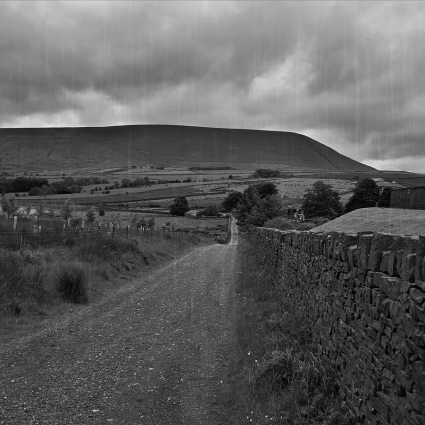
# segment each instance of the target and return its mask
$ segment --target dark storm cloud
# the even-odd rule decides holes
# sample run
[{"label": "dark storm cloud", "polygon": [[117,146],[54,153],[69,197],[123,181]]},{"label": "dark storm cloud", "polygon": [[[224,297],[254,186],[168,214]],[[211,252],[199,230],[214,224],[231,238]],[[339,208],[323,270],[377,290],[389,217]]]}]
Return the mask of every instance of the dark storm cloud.
[{"label": "dark storm cloud", "polygon": [[128,91],[138,87],[153,90],[159,85],[175,85],[192,80],[232,81],[236,84],[248,84],[252,78],[265,70],[274,63],[284,59],[296,41],[295,34],[284,28],[291,24],[289,15],[284,14],[280,4],[275,14],[269,14],[262,4],[249,4],[240,9],[239,5],[230,6],[219,4],[206,7],[195,2],[183,3],[169,3],[119,2],[102,4],[98,2],[89,5],[59,2],[41,3],[36,2],[21,4],[19,8],[14,3],[4,3],[0,21],[2,59],[0,69],[2,78],[1,93],[3,97],[20,103],[28,100],[31,95],[56,97],[64,90],[80,91],[88,89],[99,90],[120,98],[128,95]]},{"label": "dark storm cloud", "polygon": [[425,7],[422,3],[363,2],[84,2],[12,2],[0,3],[0,126],[82,125],[109,125],[131,123],[161,123],[288,130],[303,132],[359,160],[388,160],[402,156],[423,156],[425,82],[424,25]]}]

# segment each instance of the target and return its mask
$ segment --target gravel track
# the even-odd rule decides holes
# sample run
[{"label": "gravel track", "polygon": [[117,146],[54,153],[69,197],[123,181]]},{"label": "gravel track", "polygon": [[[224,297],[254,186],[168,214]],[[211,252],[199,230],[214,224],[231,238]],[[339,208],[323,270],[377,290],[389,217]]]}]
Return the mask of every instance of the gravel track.
[{"label": "gravel track", "polygon": [[[97,304],[91,305],[63,321],[42,331],[7,344],[0,348],[0,424],[145,424],[149,425],[164,424],[219,424],[221,412],[219,398],[225,382],[228,349],[232,343],[234,324],[234,267],[237,239],[236,233],[228,245],[216,245],[199,248],[141,280],[136,280]],[[237,226],[232,222],[233,233]]]}]

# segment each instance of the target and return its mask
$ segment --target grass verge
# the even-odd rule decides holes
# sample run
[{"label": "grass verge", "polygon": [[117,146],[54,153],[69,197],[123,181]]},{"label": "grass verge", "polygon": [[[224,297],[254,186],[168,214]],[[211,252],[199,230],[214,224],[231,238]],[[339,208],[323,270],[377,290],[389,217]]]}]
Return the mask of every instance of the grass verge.
[{"label": "grass verge", "polygon": [[278,274],[265,269],[256,260],[249,243],[242,238],[238,246],[239,264],[238,279],[236,283],[237,310],[236,339],[236,347],[232,362],[229,389],[226,399],[229,424],[290,424],[305,425],[309,424],[348,425],[352,421],[350,413],[340,397],[335,372],[317,355],[307,312],[293,306],[286,295],[284,285],[279,284]]},{"label": "grass verge", "polygon": [[0,249],[0,343],[40,329],[47,318],[51,320],[80,308],[84,308],[83,304],[95,302],[134,278],[143,276],[163,264],[188,252],[197,246],[213,243],[213,239],[197,234],[172,234],[156,232],[137,238],[113,238],[108,237],[84,238],[75,243],[54,247],[25,247],[19,250]]}]

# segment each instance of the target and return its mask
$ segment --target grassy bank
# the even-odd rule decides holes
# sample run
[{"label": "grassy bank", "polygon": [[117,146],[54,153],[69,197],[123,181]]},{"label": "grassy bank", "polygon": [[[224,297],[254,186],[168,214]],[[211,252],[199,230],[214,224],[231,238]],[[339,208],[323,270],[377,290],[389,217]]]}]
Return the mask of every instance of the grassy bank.
[{"label": "grassy bank", "polygon": [[257,263],[248,242],[242,239],[238,247],[239,253],[239,269],[236,289],[237,305],[236,348],[233,359],[232,373],[230,377],[230,390],[226,397],[229,424],[312,424],[343,425],[350,423],[350,415],[339,396],[334,372],[316,354],[316,348],[313,342],[311,326],[308,322],[306,312],[287,301],[284,285],[278,283],[278,276],[271,274]]},{"label": "grassy bank", "polygon": [[103,296],[144,272],[148,272],[162,264],[180,256],[197,246],[212,243],[213,239],[195,234],[186,235],[155,232],[151,235],[145,235],[141,238],[113,238],[106,236],[84,238],[71,241],[63,246],[30,248],[26,246],[19,250],[0,249],[0,342],[39,328],[46,319],[52,319],[79,308],[84,308],[84,304],[95,302]]}]

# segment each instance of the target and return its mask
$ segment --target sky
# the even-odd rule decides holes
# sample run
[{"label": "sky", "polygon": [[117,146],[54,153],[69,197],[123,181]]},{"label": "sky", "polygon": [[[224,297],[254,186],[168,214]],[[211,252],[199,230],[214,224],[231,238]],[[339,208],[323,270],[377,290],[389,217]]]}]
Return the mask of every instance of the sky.
[{"label": "sky", "polygon": [[190,1],[186,2],[100,1],[14,1],[0,1],[0,127],[45,127],[104,126],[134,124],[167,124],[288,131],[305,134],[347,156],[377,168],[425,172],[425,2],[285,1]]}]

